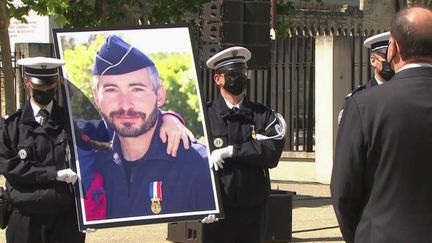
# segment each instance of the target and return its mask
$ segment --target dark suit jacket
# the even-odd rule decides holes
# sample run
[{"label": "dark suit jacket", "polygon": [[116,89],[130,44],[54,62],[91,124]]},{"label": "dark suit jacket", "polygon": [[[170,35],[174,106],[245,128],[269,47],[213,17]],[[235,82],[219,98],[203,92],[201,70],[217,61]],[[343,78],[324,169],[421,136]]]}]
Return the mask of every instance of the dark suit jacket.
[{"label": "dark suit jacket", "polygon": [[335,158],[331,182],[331,189],[333,204],[341,229],[344,238],[347,242],[370,243],[405,243],[409,242],[422,243],[432,243],[432,68],[423,67],[399,71],[391,81],[376,89],[372,89],[350,98],[346,107],[339,127],[336,145]]}]

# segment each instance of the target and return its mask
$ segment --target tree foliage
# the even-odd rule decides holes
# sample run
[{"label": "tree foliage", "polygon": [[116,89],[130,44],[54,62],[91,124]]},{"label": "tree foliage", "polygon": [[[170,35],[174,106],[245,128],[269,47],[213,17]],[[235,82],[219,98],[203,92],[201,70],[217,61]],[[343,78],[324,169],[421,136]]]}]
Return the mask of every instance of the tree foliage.
[{"label": "tree foliage", "polygon": [[[186,125],[194,134],[198,138],[203,137],[203,130],[201,124],[202,120],[200,114],[199,98],[197,94],[197,83],[195,70],[193,66],[193,61],[190,55],[182,53],[174,53],[161,52],[148,55],[155,64],[160,74],[162,83],[167,93],[167,98],[162,110],[176,112],[182,115],[185,119]],[[77,89],[72,89],[72,93],[75,92],[72,111],[83,119],[95,119],[95,109],[92,107],[86,107],[82,104],[91,104],[92,96],[92,71],[95,55],[106,38],[102,35],[91,36],[87,43],[76,45],[74,39],[61,39],[64,50],[65,68],[69,79]],[[78,94],[78,92],[84,94],[84,96]]]}]

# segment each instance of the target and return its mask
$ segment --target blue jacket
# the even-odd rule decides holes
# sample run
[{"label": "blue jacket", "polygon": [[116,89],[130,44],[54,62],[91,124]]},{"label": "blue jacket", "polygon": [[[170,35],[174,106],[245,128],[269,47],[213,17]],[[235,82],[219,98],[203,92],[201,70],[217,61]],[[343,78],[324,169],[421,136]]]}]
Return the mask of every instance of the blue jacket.
[{"label": "blue jacket", "polygon": [[[166,153],[166,146],[157,135],[161,125],[159,121],[148,151],[141,159],[131,162],[124,161],[120,146],[118,137],[114,137],[113,147],[113,151],[99,151],[96,155],[96,169],[103,175],[107,201],[107,218],[153,215],[151,208],[151,197],[149,189],[152,182],[162,182],[162,191],[161,214],[210,210],[215,210],[214,195],[206,148],[203,144],[194,144],[187,150],[180,146],[176,157],[172,157]],[[126,164],[130,164],[128,174]]]}]

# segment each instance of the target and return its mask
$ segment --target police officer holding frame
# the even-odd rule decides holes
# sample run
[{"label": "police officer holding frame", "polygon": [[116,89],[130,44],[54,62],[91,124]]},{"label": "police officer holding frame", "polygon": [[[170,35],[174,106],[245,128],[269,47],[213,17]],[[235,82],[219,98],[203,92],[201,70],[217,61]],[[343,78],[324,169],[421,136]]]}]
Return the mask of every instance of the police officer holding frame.
[{"label": "police officer holding frame", "polygon": [[244,94],[248,83],[247,74],[247,62],[251,56],[250,51],[243,47],[232,47],[218,53],[207,61],[207,66],[215,71],[214,80],[219,87],[221,96],[215,100],[207,104],[207,111],[210,128],[209,134],[212,153],[210,159],[211,167],[216,171],[220,186],[225,217],[219,220],[213,215],[209,215],[202,220],[205,243],[213,242],[218,243],[238,242],[257,243],[262,242],[263,236],[265,206],[270,190],[269,168],[276,167],[282,152],[286,127],[285,121],[281,116],[262,104],[250,102]]},{"label": "police officer holding frame", "polygon": [[[350,93],[345,97],[345,102],[354,95],[370,89],[377,86],[382,84],[388,81],[392,78],[395,73],[386,59],[385,55],[388,47],[388,43],[390,35],[390,32],[385,32],[370,37],[365,40],[363,44],[366,48],[370,49],[370,64],[374,69],[373,76],[366,84],[359,86]],[[343,112],[343,108],[339,113],[338,120],[339,125]],[[344,104],[344,108],[346,104]]]},{"label": "police officer holding frame", "polygon": [[70,138],[68,134],[68,127],[64,110],[59,106],[54,98],[60,79],[57,68],[65,63],[61,60],[51,58],[38,57],[19,59],[18,65],[24,66],[24,85],[28,89],[30,97],[23,108],[10,115],[0,127],[0,173],[5,176],[7,189],[12,207],[12,212],[6,232],[6,242],[23,243],[46,243],[50,242],[67,243],[79,243],[85,241],[85,234],[79,232],[73,190],[71,185],[77,180],[77,174],[69,168],[68,159],[70,155]]}]

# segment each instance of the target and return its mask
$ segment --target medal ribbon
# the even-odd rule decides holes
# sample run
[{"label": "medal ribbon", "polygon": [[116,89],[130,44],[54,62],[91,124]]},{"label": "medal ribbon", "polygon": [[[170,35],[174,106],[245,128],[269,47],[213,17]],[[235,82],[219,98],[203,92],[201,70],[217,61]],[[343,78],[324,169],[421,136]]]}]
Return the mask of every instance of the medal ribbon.
[{"label": "medal ribbon", "polygon": [[153,198],[159,198],[161,202],[162,200],[162,181],[154,181],[150,183],[150,188],[149,193],[150,191],[150,197]]}]

